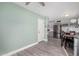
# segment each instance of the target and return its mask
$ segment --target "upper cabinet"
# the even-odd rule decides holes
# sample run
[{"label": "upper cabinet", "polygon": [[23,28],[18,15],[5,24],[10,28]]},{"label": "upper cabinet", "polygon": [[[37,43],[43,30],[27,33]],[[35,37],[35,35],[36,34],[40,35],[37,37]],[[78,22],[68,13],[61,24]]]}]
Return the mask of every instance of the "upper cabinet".
[{"label": "upper cabinet", "polygon": [[71,19],[70,22],[74,24],[77,22],[77,19]]}]

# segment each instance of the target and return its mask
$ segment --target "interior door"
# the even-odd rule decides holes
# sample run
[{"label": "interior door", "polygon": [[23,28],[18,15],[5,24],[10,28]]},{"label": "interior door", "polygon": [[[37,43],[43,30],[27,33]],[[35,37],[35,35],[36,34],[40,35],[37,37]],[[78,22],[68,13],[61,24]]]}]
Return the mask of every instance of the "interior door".
[{"label": "interior door", "polygon": [[44,20],[42,19],[38,19],[38,42],[42,41],[43,39],[44,41]]},{"label": "interior door", "polygon": [[54,25],[53,28],[53,38],[58,38],[58,25]]}]

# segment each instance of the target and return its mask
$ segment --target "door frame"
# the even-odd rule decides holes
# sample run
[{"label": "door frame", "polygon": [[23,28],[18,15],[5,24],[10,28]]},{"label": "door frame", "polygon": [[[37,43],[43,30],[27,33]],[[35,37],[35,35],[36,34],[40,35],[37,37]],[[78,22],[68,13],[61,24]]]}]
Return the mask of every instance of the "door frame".
[{"label": "door frame", "polygon": [[44,31],[43,36],[43,39],[40,40],[39,37],[39,20],[42,20],[43,22],[43,27],[44,25],[45,26],[45,22],[44,19],[39,18],[37,21],[37,35],[38,39],[37,37],[38,41],[37,39],[38,42],[42,41],[46,41],[45,38],[45,30],[44,29],[46,28],[44,27],[43,29],[43,33]]}]

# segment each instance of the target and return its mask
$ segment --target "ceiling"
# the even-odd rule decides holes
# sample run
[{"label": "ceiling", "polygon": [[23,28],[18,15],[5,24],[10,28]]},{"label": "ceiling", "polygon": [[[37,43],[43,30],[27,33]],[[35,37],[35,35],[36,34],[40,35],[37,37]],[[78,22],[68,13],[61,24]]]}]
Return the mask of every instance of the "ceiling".
[{"label": "ceiling", "polygon": [[[17,2],[15,3],[23,7],[32,11],[41,15],[46,16],[50,18],[57,18],[64,17],[62,18],[66,17],[66,18],[69,17],[78,17],[79,15],[79,2],[45,2],[45,6],[44,7],[42,6],[37,2],[33,2],[28,5],[25,5],[25,2]],[[67,16],[67,15],[68,15],[69,16]]]}]

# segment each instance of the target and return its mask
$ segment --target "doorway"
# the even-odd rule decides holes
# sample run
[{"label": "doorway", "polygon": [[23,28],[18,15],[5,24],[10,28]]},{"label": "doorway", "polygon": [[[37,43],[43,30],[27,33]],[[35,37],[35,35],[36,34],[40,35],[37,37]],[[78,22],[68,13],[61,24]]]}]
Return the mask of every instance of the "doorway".
[{"label": "doorway", "polygon": [[42,19],[38,19],[38,42],[45,40],[44,39],[44,20]]}]

